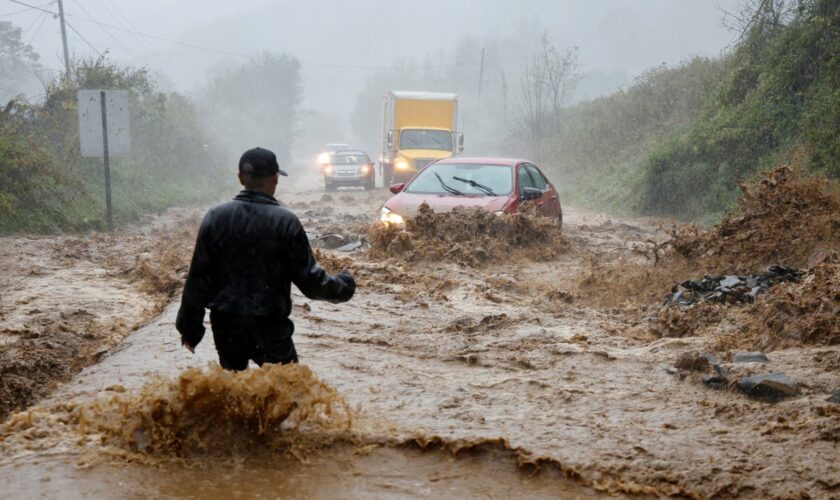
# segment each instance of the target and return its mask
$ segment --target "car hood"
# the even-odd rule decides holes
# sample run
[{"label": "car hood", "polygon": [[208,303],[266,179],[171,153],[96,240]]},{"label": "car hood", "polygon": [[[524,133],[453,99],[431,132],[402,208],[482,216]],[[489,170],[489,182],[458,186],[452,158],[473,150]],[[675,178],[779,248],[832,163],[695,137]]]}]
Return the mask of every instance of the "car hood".
[{"label": "car hood", "polygon": [[421,204],[425,202],[436,212],[448,212],[457,206],[470,207],[479,207],[492,212],[502,210],[509,200],[509,196],[461,196],[426,194],[418,194],[402,192],[394,196],[385,203],[385,207],[398,214],[409,218],[416,215]]}]

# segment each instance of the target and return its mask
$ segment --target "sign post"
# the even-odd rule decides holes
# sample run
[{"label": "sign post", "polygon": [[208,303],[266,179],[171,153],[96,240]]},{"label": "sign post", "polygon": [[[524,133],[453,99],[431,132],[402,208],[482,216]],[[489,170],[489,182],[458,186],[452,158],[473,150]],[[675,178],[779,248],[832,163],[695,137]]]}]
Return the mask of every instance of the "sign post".
[{"label": "sign post", "polygon": [[110,179],[110,157],[126,155],[130,149],[130,137],[128,103],[128,90],[80,90],[78,96],[80,149],[83,157],[102,157],[104,170],[107,227],[109,231],[113,231],[112,201]]}]

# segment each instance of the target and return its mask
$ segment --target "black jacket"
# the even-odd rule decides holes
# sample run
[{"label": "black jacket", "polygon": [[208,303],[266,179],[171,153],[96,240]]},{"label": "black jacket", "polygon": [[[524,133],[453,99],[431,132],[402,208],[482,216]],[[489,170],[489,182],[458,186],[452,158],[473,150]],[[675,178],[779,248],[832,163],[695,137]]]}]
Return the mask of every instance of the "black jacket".
[{"label": "black jacket", "polygon": [[212,208],[205,216],[200,227],[190,268],[175,326],[189,345],[196,346],[204,335],[203,320],[206,308],[236,315],[288,318],[291,311],[290,286],[292,282],[310,299],[328,300],[335,303],[348,301],[354,295],[355,283],[351,275],[343,272],[333,276],[326,273],[315,261],[305,232],[298,218],[290,211],[281,207],[275,198],[269,195],[243,190],[231,201]]}]

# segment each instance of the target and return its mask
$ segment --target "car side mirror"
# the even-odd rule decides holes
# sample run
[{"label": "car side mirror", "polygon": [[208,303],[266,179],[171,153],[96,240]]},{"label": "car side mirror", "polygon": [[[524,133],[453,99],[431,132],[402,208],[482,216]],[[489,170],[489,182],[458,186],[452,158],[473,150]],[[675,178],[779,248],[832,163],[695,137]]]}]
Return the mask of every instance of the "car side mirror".
[{"label": "car side mirror", "polygon": [[405,183],[398,183],[396,184],[392,184],[389,189],[393,194],[397,194],[401,192],[404,188],[405,187]]},{"label": "car side mirror", "polygon": [[525,187],[522,193],[521,198],[523,200],[535,200],[539,199],[543,196],[543,192],[537,188],[529,187]]},{"label": "car side mirror", "polygon": [[458,154],[463,153],[464,147],[464,137],[463,133],[458,133],[457,136],[457,144],[458,142],[457,150]]}]

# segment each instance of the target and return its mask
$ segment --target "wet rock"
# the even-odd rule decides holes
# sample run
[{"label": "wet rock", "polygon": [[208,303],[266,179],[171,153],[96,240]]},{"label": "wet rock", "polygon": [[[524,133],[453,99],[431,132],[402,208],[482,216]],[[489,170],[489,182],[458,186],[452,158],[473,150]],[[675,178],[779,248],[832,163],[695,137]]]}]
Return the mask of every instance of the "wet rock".
[{"label": "wet rock", "polygon": [[840,390],[838,390],[834,392],[834,394],[827,399],[828,402],[840,404]]},{"label": "wet rock", "polygon": [[351,242],[334,249],[337,251],[344,252],[350,252],[358,249],[362,247],[363,243],[360,241],[354,241],[356,242]]},{"label": "wet rock", "polygon": [[703,384],[711,388],[716,389],[722,389],[727,386],[729,382],[727,378],[723,377],[718,374],[713,375],[706,375],[702,377]]},{"label": "wet rock", "polygon": [[785,374],[780,372],[757,375],[743,378],[738,382],[738,386],[741,391],[750,396],[761,399],[776,400],[795,395],[797,394],[798,390],[796,382]]},{"label": "wet rock", "polygon": [[761,352],[755,352],[737,352],[733,355],[732,360],[733,363],[750,363],[754,362],[761,363],[766,363],[770,361],[765,354]]}]

